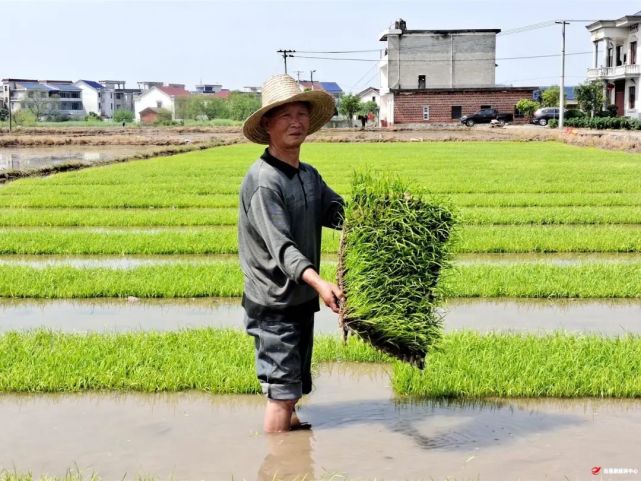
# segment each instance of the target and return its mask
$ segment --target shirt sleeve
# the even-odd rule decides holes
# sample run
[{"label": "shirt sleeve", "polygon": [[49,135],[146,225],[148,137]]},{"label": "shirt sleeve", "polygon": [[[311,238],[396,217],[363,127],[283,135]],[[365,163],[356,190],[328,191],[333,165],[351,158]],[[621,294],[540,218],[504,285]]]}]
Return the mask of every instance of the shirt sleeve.
[{"label": "shirt sleeve", "polygon": [[344,217],[344,199],[330,188],[327,185],[321,177],[321,186],[322,190],[321,194],[322,210],[322,218],[321,223],[323,226],[338,230],[342,228]]},{"label": "shirt sleeve", "polygon": [[313,263],[301,253],[293,239],[291,231],[291,220],[282,197],[278,192],[266,187],[259,187],[251,198],[248,214],[249,219],[263,240],[269,253],[283,273],[290,279],[297,283],[302,283],[302,273],[309,267],[313,267]]}]

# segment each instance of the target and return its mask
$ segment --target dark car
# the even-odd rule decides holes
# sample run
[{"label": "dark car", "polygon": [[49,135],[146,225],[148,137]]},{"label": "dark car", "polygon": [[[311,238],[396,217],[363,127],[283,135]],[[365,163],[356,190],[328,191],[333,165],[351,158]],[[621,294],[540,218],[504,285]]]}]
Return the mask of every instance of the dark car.
[{"label": "dark car", "polygon": [[513,120],[513,114],[503,114],[499,113],[496,109],[487,108],[470,115],[465,115],[460,118],[460,122],[470,127],[478,123],[490,123],[494,120],[498,121],[502,123],[509,122]]},{"label": "dark car", "polygon": [[[532,121],[533,124],[537,124],[542,126],[546,126],[551,119],[559,119],[559,108],[551,107],[544,107],[546,108],[541,108],[535,111]],[[567,110],[564,110],[564,113],[567,113]]]}]

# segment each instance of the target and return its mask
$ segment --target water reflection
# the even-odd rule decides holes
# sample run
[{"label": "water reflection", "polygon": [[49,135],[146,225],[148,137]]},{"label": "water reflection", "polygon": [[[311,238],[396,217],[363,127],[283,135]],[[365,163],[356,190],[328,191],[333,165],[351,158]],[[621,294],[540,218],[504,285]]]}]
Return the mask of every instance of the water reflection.
[{"label": "water reflection", "polygon": [[284,433],[275,433],[264,436],[266,455],[258,471],[257,481],[299,481],[316,479],[312,451],[312,444],[314,437],[312,430]]}]

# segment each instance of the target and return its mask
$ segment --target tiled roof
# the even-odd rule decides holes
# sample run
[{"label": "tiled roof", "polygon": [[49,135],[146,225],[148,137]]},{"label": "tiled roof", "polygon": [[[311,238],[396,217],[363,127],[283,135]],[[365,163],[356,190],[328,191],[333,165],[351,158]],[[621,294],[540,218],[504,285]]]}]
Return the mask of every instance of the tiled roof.
[{"label": "tiled roof", "polygon": [[334,94],[338,94],[343,93],[342,89],[340,87],[337,83],[333,82],[320,82],[321,85],[323,89],[329,93]]},{"label": "tiled roof", "polygon": [[104,89],[104,86],[101,84],[97,82],[89,80],[81,80],[91,87],[98,90]]},{"label": "tiled roof", "polygon": [[163,86],[158,86],[157,88],[162,91],[168,95],[176,97],[187,96],[191,95],[188,91],[183,88],[179,87]]},{"label": "tiled roof", "polygon": [[17,82],[17,85],[27,90],[33,90],[48,91],[55,90],[55,89],[39,82]]},{"label": "tiled roof", "polygon": [[50,86],[49,87],[53,90],[63,91],[74,92],[80,92],[81,90],[80,88],[72,84],[68,83],[55,83],[49,82],[44,85]]}]

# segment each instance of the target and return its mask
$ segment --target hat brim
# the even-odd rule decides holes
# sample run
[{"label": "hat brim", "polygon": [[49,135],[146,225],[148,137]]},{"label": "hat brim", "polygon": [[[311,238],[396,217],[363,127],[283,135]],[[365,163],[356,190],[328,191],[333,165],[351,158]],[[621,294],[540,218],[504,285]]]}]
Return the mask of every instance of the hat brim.
[{"label": "hat brim", "polygon": [[275,102],[260,109],[247,118],[243,126],[243,133],[246,138],[251,141],[260,144],[269,144],[270,140],[269,135],[263,126],[261,121],[264,115],[269,111],[279,106],[294,102],[308,102],[310,105],[310,126],[308,131],[308,135],[319,130],[324,125],[333,117],[336,106],[333,97],[324,91],[306,91],[283,100]]}]

